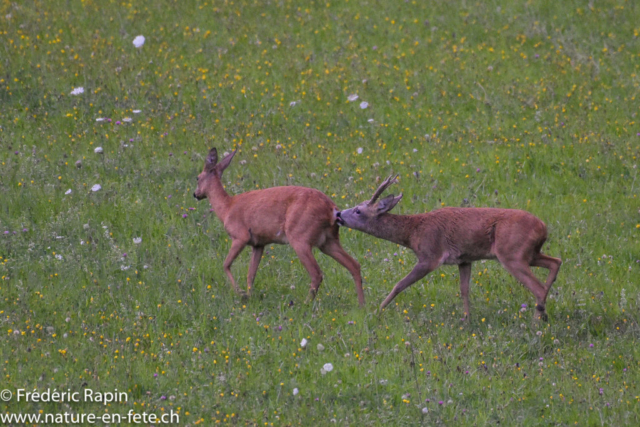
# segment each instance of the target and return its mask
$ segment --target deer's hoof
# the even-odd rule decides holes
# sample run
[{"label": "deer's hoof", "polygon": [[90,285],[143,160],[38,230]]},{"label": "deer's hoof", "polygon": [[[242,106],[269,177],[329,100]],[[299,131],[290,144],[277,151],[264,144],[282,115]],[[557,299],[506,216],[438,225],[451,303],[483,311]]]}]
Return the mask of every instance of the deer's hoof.
[{"label": "deer's hoof", "polygon": [[305,301],[305,303],[307,303],[308,304],[313,302],[315,298],[317,293],[314,289],[310,289],[307,297]]},{"label": "deer's hoof", "polygon": [[548,322],[548,316],[546,312],[536,312],[533,317],[534,323],[544,322]]}]

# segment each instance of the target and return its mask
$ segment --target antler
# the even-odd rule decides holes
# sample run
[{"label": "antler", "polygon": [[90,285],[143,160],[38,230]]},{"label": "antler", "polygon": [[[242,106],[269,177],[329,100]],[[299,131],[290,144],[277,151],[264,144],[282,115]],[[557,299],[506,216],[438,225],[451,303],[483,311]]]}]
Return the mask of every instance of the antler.
[{"label": "antler", "polygon": [[386,178],[384,182],[380,185],[370,200],[368,204],[370,205],[374,203],[385,190],[391,185],[397,182],[398,175],[395,176],[391,175],[390,176]]}]

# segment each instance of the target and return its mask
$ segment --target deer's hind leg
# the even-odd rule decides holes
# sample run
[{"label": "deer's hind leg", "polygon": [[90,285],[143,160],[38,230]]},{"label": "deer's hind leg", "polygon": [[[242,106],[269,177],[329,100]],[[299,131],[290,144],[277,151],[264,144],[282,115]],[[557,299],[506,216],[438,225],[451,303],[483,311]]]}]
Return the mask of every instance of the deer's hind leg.
[{"label": "deer's hind leg", "polygon": [[543,284],[539,281],[529,268],[529,262],[522,259],[506,258],[498,256],[498,259],[505,269],[510,273],[534,294],[536,301],[536,311],[534,315],[535,320],[539,319],[546,320],[547,316],[545,306],[546,302],[547,290]]},{"label": "deer's hind leg", "polygon": [[301,262],[311,277],[311,282],[308,300],[311,301],[315,298],[323,278],[322,272],[318,264],[313,255],[312,248],[310,244],[302,242],[302,243],[292,243],[291,244]]},{"label": "deer's hind leg", "polygon": [[553,257],[540,253],[538,253],[535,258],[531,261],[530,265],[532,266],[545,268],[549,270],[549,272],[545,286],[548,292],[555,281],[560,268],[562,264],[562,260],[558,258]]},{"label": "deer's hind leg", "polygon": [[357,261],[348,254],[341,245],[338,238],[331,238],[324,243],[324,245],[320,246],[320,250],[331,257],[347,269],[351,274],[355,283],[358,298],[360,306],[363,307],[365,304],[364,294],[362,284],[360,265]]}]

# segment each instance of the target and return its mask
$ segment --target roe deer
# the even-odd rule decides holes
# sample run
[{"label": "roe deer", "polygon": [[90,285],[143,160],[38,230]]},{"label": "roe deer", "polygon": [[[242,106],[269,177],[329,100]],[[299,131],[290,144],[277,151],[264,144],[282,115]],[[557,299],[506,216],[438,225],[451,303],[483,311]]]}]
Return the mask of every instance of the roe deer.
[{"label": "roe deer", "polygon": [[[534,215],[521,210],[489,208],[444,208],[418,215],[395,215],[387,213],[401,200],[402,194],[396,197],[391,195],[376,202],[385,189],[398,180],[389,176],[379,187],[370,200],[338,213],[338,223],[409,248],[417,255],[418,263],[408,275],[398,282],[380,307],[380,312],[403,290],[444,264],[459,266],[460,280],[460,291],[464,304],[465,317],[470,315],[469,288],[472,261],[486,259],[497,259],[509,272],[532,292],[537,300],[533,319],[546,319],[545,304],[546,298],[562,263],[560,259],[544,255],[540,251],[547,237],[546,225]],[[530,270],[530,266],[544,267],[549,270],[546,285],[542,284]]]},{"label": "roe deer", "polygon": [[[232,196],[225,191],[221,179],[223,172],[229,165],[237,150],[228,155],[218,163],[217,149],[212,148],[208,154],[203,170],[199,175],[194,197],[199,200],[208,198],[214,212],[221,221],[232,240],[231,248],[223,265],[224,270],[236,292],[244,297],[250,296],[256,274],[265,245],[274,243],[291,245],[311,277],[310,300],[314,298],[322,281],[322,272],[312,253],[313,247],[317,247],[349,270],[354,280],[360,305],[364,306],[364,296],[359,263],[344,251],[339,240],[339,227],[336,221],[337,207],[329,197],[316,189],[294,186],[275,187],[247,192]],[[247,245],[253,247],[247,281],[247,294],[241,291],[233,278],[230,268],[235,259]]]}]

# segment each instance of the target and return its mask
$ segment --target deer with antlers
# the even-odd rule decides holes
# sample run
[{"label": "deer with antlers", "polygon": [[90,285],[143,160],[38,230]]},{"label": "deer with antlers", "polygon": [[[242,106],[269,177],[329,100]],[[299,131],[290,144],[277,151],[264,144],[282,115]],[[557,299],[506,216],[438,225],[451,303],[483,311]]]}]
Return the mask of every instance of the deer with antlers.
[{"label": "deer with antlers", "polygon": [[[206,158],[203,171],[198,175],[198,184],[193,196],[199,200],[208,198],[212,208],[232,240],[231,248],[223,264],[224,270],[236,292],[244,298],[250,296],[257,270],[266,244],[287,244],[291,245],[311,277],[309,296],[311,301],[315,297],[323,278],[322,272],[311,250],[316,247],[349,270],[354,280],[360,306],[364,306],[364,297],[359,263],[348,254],[342,247],[339,240],[339,227],[337,223],[337,207],[329,197],[317,190],[305,187],[291,186],[276,187],[248,192],[232,196],[226,192],[221,180],[223,172],[230,164],[237,151],[232,152],[219,162],[216,148],[212,148]],[[247,293],[241,292],[231,272],[231,266],[236,258],[247,245],[253,248],[247,280]]]},{"label": "deer with antlers", "polygon": [[[465,318],[470,315],[469,290],[472,262],[485,259],[497,259],[503,267],[533,293],[536,299],[535,319],[546,319],[545,305],[548,292],[555,280],[562,263],[560,259],[548,256],[540,252],[547,237],[547,230],[544,222],[532,214],[521,210],[489,208],[444,208],[418,215],[395,215],[387,213],[402,199],[402,193],[398,196],[390,195],[376,202],[382,193],[391,185],[397,181],[397,177],[389,176],[379,187],[370,200],[338,213],[338,224],[411,248],[419,260],[410,273],[397,283],[380,307],[380,311],[405,289],[442,265],[458,265],[460,277],[460,292],[464,304]],[[549,270],[546,284],[542,284],[531,271],[530,266],[542,267]]]}]

